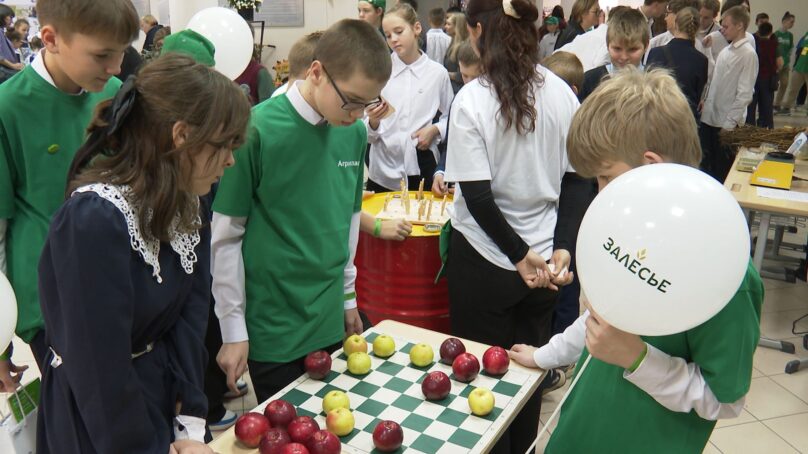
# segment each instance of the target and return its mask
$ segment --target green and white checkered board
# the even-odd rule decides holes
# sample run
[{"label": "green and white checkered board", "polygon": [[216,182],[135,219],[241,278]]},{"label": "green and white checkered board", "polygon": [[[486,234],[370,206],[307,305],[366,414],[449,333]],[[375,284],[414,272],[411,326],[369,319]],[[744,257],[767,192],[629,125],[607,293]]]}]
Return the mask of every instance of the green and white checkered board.
[{"label": "green and white checkered board", "polygon": [[[326,427],[321,398],[331,390],[342,390],[348,394],[355,420],[355,428],[348,436],[342,437],[343,451],[357,454],[375,452],[371,434],[380,420],[390,420],[400,423],[404,433],[404,441],[399,453],[452,453],[481,452],[491,441],[539,376],[511,370],[501,377],[486,376],[483,371],[470,385],[453,380],[451,367],[438,362],[439,345],[433,345],[437,360],[429,367],[420,368],[410,364],[409,351],[417,342],[394,337],[397,352],[388,359],[379,358],[370,353],[372,369],[368,375],[356,376],[347,371],[347,361],[341,349],[332,355],[332,372],[322,381],[303,376],[270,399],[284,399],[296,406],[298,414],[314,417],[322,429]],[[441,401],[426,401],[421,390],[422,379],[427,373],[436,370],[443,371],[452,378],[451,394]],[[484,418],[470,414],[467,397],[475,387],[486,387],[495,395],[495,409]],[[364,334],[369,345],[380,334],[372,329]]]}]

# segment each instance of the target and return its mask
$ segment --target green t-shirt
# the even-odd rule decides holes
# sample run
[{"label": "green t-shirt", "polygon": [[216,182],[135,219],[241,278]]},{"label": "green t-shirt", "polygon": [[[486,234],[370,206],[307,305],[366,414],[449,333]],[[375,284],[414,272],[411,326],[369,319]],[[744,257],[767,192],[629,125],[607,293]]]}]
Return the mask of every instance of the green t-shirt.
[{"label": "green t-shirt", "polygon": [[121,83],[117,78],[111,78],[102,92],[71,95],[63,92],[42,78],[30,65],[0,86],[0,218],[9,219],[6,241],[7,275],[15,292],[18,304],[17,334],[28,343],[44,325],[38,298],[37,270],[40,254],[45,242],[51,217],[64,200],[67,174],[74,155],[84,141],[86,129],[99,102],[114,96]]},{"label": "green t-shirt", "polygon": [[[592,358],[561,411],[559,422],[548,443],[545,453],[649,453],[662,454],[701,453],[716,423],[701,418],[692,410],[688,413],[670,411],[658,403],[648,394],[623,377],[624,369]],[[700,326],[679,334],[659,337],[643,337],[644,341],[668,354],[697,364],[707,384],[721,403],[733,403],[745,395],[750,387],[753,357],[759,338],[759,322],[764,293],[762,281],[750,261],[745,277],[738,291],[729,303],[715,316]],[[589,353],[585,349],[577,368]]]},{"label": "green t-shirt", "polygon": [[213,206],[214,211],[231,217],[247,217],[242,249],[245,271],[246,321],[250,342],[249,359],[266,362],[288,362],[342,340],[344,334],[344,268],[349,258],[348,239],[352,215],[361,210],[365,150],[367,141],[366,127],[359,121],[348,127],[336,127],[325,124],[315,126],[300,116],[284,94],[253,107],[247,143],[235,153],[236,164],[224,173]]},{"label": "green t-shirt", "polygon": [[794,38],[792,32],[780,30],[774,33],[778,41],[777,56],[782,57],[784,62],[784,67],[788,67],[790,62],[790,58],[794,45]]}]

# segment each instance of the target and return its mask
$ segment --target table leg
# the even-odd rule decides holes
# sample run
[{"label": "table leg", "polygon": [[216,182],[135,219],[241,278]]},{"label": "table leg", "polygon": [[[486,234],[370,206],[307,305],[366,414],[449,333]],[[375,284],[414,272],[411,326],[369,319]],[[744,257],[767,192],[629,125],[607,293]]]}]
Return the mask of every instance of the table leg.
[{"label": "table leg", "polygon": [[759,271],[761,270],[768,236],[768,232],[770,224],[771,214],[766,212],[761,212],[761,214],[757,240],[753,257],[753,263],[756,269]]}]

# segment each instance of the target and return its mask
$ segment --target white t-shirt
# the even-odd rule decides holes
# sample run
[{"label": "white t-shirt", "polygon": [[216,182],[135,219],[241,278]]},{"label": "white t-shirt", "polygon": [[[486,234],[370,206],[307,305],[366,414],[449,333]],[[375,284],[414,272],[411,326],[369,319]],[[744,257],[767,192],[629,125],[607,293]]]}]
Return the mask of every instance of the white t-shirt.
[{"label": "white t-shirt", "polygon": [[[445,181],[460,182],[469,181],[490,180],[495,202],[508,223],[531,249],[546,259],[551,258],[561,184],[564,173],[574,172],[569,163],[566,147],[566,140],[573,116],[579,106],[578,100],[565,82],[544,67],[536,66],[544,81],[543,85],[536,85],[535,92],[536,122],[534,131],[520,136],[513,126],[506,131],[498,113],[500,105],[493,87],[484,85],[483,76],[466,84],[456,97],[452,108]],[[450,212],[453,227],[463,234],[476,251],[492,263],[504,269],[516,270],[509,259],[479,226],[469,212],[459,187],[455,192],[454,207]]]}]

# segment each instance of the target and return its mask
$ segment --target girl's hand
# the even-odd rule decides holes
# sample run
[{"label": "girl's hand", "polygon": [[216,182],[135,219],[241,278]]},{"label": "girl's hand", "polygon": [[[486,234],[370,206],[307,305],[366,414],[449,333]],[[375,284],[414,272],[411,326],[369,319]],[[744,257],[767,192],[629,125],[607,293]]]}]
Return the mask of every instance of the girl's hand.
[{"label": "girl's hand", "polygon": [[439,131],[437,127],[433,125],[429,125],[415,132],[411,137],[417,140],[417,144],[416,148],[420,150],[425,150],[429,148],[439,133]]},{"label": "girl's hand", "polygon": [[388,110],[392,107],[384,100],[374,107],[366,110],[367,115],[369,120],[369,125],[373,131],[378,129],[381,120],[385,118],[388,114]]}]

